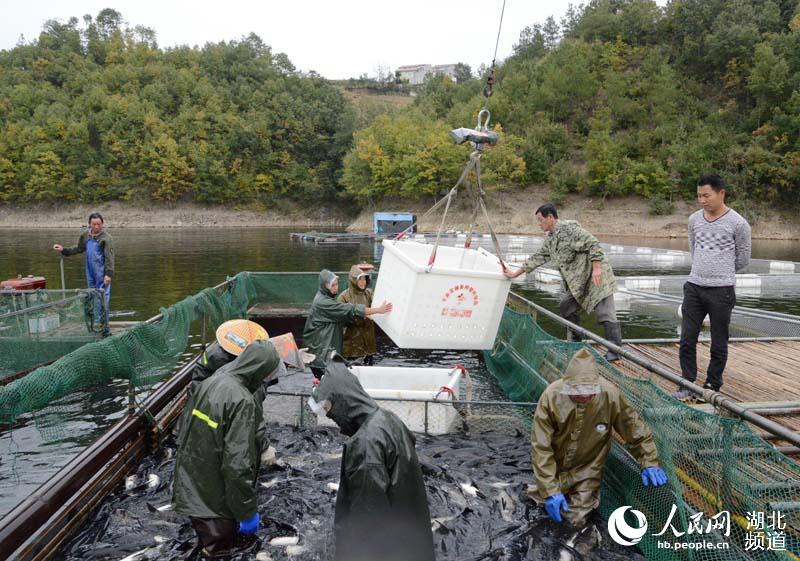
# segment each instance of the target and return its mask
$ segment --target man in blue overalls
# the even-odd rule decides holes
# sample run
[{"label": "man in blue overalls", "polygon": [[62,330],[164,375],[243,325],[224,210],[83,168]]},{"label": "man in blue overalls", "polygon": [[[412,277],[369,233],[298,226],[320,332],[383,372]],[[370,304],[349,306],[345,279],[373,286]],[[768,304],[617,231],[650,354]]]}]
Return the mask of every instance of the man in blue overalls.
[{"label": "man in blue overalls", "polygon": [[[111,283],[114,272],[114,256],[111,236],[103,230],[104,222],[103,217],[98,213],[92,213],[89,217],[89,230],[83,230],[79,238],[77,246],[70,248],[65,248],[59,244],[54,244],[53,249],[65,256],[86,252],[86,273],[87,285],[89,289],[97,289],[103,291],[104,302],[103,335],[109,335],[108,318],[111,289]],[[95,321],[101,321],[99,300],[95,306]]]}]

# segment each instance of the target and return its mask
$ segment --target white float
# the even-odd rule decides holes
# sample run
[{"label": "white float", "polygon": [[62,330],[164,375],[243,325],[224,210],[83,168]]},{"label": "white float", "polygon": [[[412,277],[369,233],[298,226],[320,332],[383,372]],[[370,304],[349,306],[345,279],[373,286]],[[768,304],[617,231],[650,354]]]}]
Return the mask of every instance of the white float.
[{"label": "white float", "polygon": [[776,274],[795,273],[795,263],[791,262],[781,261],[770,261],[770,274]]}]

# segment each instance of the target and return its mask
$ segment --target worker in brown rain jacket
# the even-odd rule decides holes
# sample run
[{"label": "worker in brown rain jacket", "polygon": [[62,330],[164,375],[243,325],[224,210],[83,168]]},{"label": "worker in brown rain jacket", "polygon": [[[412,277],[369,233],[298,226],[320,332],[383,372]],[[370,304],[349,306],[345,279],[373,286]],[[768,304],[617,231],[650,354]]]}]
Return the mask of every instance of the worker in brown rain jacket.
[{"label": "worker in brown rain jacket", "polygon": [[644,486],[660,486],[667,482],[666,473],[658,466],[658,457],[651,431],[613,384],[601,378],[594,356],[586,349],[581,349],[572,358],[562,378],[550,384],[542,394],[533,418],[531,441],[535,485],[529,489],[528,495],[539,504],[544,503],[548,514],[555,521],[561,523],[562,516],[575,527],[585,526],[589,513],[599,505],[599,495],[604,465],[611,447],[612,429],[621,436],[642,468],[641,477]]},{"label": "worker in brown rain jacket", "polygon": [[[363,365],[373,365],[373,355],[377,352],[375,324],[371,319],[367,318],[356,317],[345,327],[343,349],[343,356],[350,360],[357,359],[363,357]],[[340,294],[337,300],[342,303],[361,304],[368,308],[372,306],[373,292],[369,286],[371,278],[370,272],[374,267],[369,264],[363,263],[351,267],[348,277],[349,288]]]}]

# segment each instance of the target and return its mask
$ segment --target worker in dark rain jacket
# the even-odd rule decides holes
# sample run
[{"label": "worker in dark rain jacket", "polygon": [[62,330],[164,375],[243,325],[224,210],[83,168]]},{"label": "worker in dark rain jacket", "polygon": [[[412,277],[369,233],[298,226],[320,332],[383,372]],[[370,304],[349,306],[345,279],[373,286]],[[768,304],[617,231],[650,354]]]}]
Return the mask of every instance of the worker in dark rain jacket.
[{"label": "worker in dark rain jacket", "polygon": [[324,372],[325,360],[333,350],[341,354],[343,350],[343,333],[344,327],[355,319],[362,318],[375,314],[389,313],[392,309],[392,304],[387,302],[378,307],[368,307],[362,304],[344,303],[336,301],[339,285],[338,276],[324,268],[319,274],[319,289],[314,299],[304,328],[303,337],[304,344],[316,358],[310,365],[315,377],[320,378]]},{"label": "worker in dark rain jacket", "polygon": [[[373,365],[373,356],[377,351],[375,323],[371,320],[366,318],[356,318],[346,326],[344,331],[343,356],[349,360],[360,359],[366,365]],[[374,267],[369,264],[363,263],[351,267],[348,277],[349,287],[338,296],[337,301],[345,303],[362,304],[366,307],[372,306],[373,292],[369,287],[371,279],[370,271]]]},{"label": "worker in dark rain jacket", "polygon": [[[236,359],[247,346],[254,341],[268,339],[268,333],[263,327],[252,321],[241,319],[235,319],[222,323],[216,331],[216,341],[205,349],[197,360],[192,370],[191,382],[189,387],[187,401],[178,426],[179,431],[186,421],[191,414],[194,397],[201,383],[210,377],[222,367]],[[263,401],[266,395],[266,386],[276,383],[280,369],[278,368],[267,377],[264,382],[254,394],[259,402]]]},{"label": "worker in dark rain jacket", "polygon": [[333,353],[324,374],[309,403],[318,415],[325,415],[335,422],[349,439],[344,442],[339,487],[336,500],[334,525],[336,561],[432,561],[434,557],[431,523],[426,492],[412,434],[394,413],[379,408],[374,400],[367,394],[342,357]]},{"label": "worker in dark rain jacket", "polygon": [[228,554],[235,548],[237,533],[255,534],[260,522],[255,485],[265,433],[262,404],[252,395],[278,366],[280,358],[276,349],[269,341],[260,340],[248,345],[238,357],[200,384],[195,395],[190,418],[180,433],[174,475],[173,501],[176,512],[189,516],[205,555],[219,556]]}]

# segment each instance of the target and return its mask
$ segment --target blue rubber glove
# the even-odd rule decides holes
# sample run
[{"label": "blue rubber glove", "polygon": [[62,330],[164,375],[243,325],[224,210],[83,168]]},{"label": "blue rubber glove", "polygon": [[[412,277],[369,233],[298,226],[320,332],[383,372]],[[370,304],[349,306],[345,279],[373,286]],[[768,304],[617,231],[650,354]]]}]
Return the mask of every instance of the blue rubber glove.
[{"label": "blue rubber glove", "polygon": [[558,493],[547,498],[545,502],[545,507],[548,514],[553,521],[560,523],[562,522],[561,511],[568,512],[569,510],[568,504],[565,497],[562,493]]},{"label": "blue rubber glove", "polygon": [[642,470],[641,474],[642,482],[645,487],[650,486],[657,487],[666,484],[668,480],[665,472],[659,467],[647,467]]},{"label": "blue rubber glove", "polygon": [[260,517],[257,511],[253,516],[249,518],[239,522],[239,532],[245,534],[254,534],[258,530],[260,523]]}]

